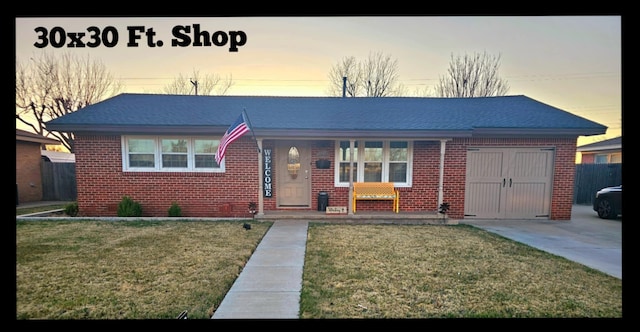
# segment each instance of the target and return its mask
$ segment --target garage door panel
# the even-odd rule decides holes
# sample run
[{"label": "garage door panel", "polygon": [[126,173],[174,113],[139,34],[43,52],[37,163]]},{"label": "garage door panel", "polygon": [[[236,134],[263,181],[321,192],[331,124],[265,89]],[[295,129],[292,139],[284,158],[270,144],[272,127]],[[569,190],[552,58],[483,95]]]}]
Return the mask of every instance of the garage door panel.
[{"label": "garage door panel", "polygon": [[476,182],[469,185],[466,190],[466,194],[468,198],[465,203],[465,210],[468,211],[468,215],[473,216],[479,216],[483,218],[497,218],[502,212],[500,199],[492,199],[500,196],[502,184],[501,182]]},{"label": "garage door panel", "polygon": [[525,183],[516,183],[510,188],[507,200],[506,218],[520,218],[531,219],[541,217],[547,217],[546,205],[543,197],[546,197],[547,187],[546,183],[529,182]]},{"label": "garage door panel", "polygon": [[554,149],[550,148],[474,148],[467,151],[467,159],[465,199],[465,217],[501,219],[506,218],[530,219],[541,218],[548,218],[550,207]]},{"label": "garage door panel", "polygon": [[470,178],[489,178],[493,177],[501,180],[503,171],[503,152],[470,152],[468,156],[468,161],[477,167],[468,168],[467,177]]},{"label": "garage door panel", "polygon": [[510,173],[511,177],[516,177],[537,178],[542,179],[548,177],[550,169],[546,166],[550,159],[548,151],[539,151],[535,152],[516,152],[514,155],[514,160],[513,165],[510,166]]}]

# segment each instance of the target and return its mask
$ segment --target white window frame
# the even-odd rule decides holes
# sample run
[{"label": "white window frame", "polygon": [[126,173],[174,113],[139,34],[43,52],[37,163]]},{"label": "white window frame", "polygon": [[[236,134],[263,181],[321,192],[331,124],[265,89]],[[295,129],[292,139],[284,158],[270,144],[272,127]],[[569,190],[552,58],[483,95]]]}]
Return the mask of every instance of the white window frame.
[{"label": "white window frame", "polygon": [[[412,168],[413,162],[413,141],[409,140],[395,139],[359,139],[354,141],[354,145],[357,140],[357,144],[360,150],[354,161],[357,165],[356,169],[358,174],[354,174],[353,182],[360,182],[364,181],[364,150],[365,142],[383,142],[382,178],[381,182],[389,182],[389,175],[388,173],[390,161],[390,141],[398,141],[407,142],[407,175],[406,182],[394,182],[394,187],[411,187],[413,174]],[[342,139],[335,141],[335,149],[334,153],[335,157],[334,178],[334,187],[349,187],[349,182],[340,182],[340,141],[350,141],[348,140]],[[393,163],[397,163],[397,161],[393,161]]]},{"label": "white window frame", "polygon": [[[173,136],[168,136],[166,137],[159,137],[158,140],[160,150],[159,151],[159,157],[158,159],[160,163],[159,167],[165,171],[169,170],[176,171],[181,171],[183,172],[190,171],[189,165],[195,165],[191,161],[193,154],[189,151],[193,152],[193,141],[189,139],[183,137]],[[187,140],[187,153],[186,151],[187,158],[187,167],[165,167],[162,163],[163,158],[162,158],[164,154],[171,155],[182,155],[185,153],[166,152],[162,151],[162,140]]]},{"label": "white window frame", "polygon": [[[127,172],[201,172],[218,173],[225,172],[225,158],[218,167],[195,168],[195,140],[211,140],[219,142],[219,138],[204,136],[177,136],[173,135],[169,136],[135,135],[123,135],[121,139],[122,171]],[[187,140],[187,168],[166,167],[162,167],[162,139],[180,139]],[[128,148],[129,139],[149,139],[154,141],[154,167],[129,167],[129,146]]]}]

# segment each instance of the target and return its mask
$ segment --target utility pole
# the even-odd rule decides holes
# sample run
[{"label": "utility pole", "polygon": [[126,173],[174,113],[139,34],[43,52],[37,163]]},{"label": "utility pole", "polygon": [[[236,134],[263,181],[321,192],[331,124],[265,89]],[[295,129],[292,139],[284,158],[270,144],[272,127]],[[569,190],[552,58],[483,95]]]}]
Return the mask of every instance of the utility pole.
[{"label": "utility pole", "polygon": [[194,85],[195,89],[195,95],[198,95],[197,89],[198,87],[198,83],[196,80],[194,83],[194,81],[190,79],[190,82]]}]

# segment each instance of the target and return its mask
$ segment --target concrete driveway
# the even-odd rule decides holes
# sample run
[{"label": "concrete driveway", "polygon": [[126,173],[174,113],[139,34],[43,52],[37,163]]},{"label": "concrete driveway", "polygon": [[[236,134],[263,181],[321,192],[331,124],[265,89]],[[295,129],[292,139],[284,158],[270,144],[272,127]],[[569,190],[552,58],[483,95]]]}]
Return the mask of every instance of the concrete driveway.
[{"label": "concrete driveway", "polygon": [[572,219],[568,221],[530,220],[460,220],[459,223],[472,225],[553,254],[580,263],[618,278],[622,279],[622,218],[608,220],[600,219],[590,205],[574,205],[572,211]]}]

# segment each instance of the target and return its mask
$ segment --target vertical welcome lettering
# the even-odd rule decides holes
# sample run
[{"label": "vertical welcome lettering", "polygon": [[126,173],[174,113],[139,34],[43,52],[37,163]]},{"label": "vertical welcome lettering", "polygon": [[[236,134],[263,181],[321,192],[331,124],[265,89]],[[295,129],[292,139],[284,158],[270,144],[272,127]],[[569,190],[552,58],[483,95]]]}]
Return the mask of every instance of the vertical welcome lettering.
[{"label": "vertical welcome lettering", "polygon": [[271,149],[263,149],[263,179],[264,197],[272,197],[272,166],[271,168],[272,160]]}]

